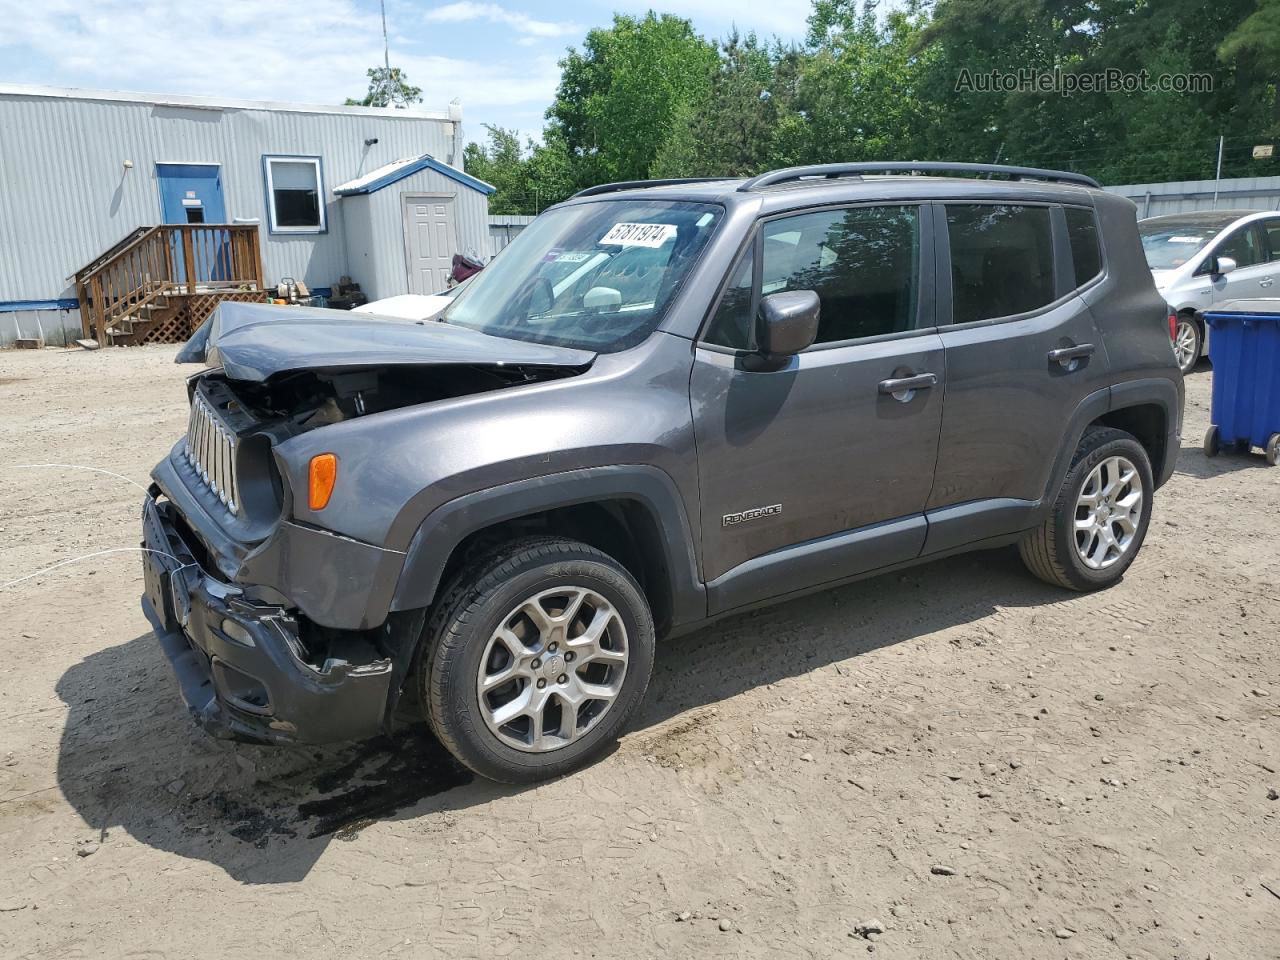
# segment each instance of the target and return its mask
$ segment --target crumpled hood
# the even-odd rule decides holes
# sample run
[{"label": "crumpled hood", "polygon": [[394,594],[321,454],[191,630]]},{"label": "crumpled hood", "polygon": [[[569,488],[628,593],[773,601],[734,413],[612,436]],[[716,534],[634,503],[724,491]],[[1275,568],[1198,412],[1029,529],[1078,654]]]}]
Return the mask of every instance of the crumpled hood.
[{"label": "crumpled hood", "polygon": [[465,365],[486,364],[573,367],[585,367],[595,359],[593,352],[490,336],[462,327],[433,322],[426,323],[332,309],[223,302],[178,355],[176,362],[203,362],[222,367],[229,379],[263,381],[276,374],[300,370],[325,370],[399,366]]}]

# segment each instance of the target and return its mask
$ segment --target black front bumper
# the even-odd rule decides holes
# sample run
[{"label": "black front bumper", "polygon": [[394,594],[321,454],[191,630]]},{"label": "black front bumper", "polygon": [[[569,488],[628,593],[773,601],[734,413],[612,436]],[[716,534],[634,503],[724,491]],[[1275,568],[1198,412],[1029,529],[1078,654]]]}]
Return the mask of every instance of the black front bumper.
[{"label": "black front bumper", "polygon": [[331,660],[318,667],[304,660],[297,613],[285,607],[255,601],[244,587],[221,580],[203,569],[177,529],[172,504],[159,498],[153,486],[143,506],[143,561],[145,588],[141,606],[178,678],[182,696],[197,723],[213,736],[262,743],[322,743],[369,738],[382,731],[393,675],[391,659],[356,664]]}]

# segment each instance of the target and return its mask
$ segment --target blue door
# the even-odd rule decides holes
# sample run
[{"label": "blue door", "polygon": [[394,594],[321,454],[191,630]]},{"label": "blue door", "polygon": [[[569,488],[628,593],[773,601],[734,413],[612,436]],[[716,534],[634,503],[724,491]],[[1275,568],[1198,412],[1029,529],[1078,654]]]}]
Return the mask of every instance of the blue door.
[{"label": "blue door", "polygon": [[[215,164],[193,164],[157,163],[157,179],[165,224],[222,224],[227,221],[222,186],[220,165]],[[193,232],[190,241],[194,245],[195,283],[202,284],[228,279],[229,241],[224,230]],[[175,235],[172,241],[174,281],[187,283],[182,237]]]},{"label": "blue door", "polygon": [[226,222],[226,216],[220,166],[213,164],[189,164],[157,163],[157,178],[165,224],[210,223],[218,224]]}]

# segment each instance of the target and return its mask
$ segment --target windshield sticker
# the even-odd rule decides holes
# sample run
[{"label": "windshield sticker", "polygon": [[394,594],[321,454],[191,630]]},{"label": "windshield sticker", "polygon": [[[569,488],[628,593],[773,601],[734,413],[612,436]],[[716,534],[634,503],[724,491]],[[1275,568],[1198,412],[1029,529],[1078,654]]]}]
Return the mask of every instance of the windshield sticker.
[{"label": "windshield sticker", "polygon": [[1197,244],[1203,241],[1200,237],[1192,236],[1170,236],[1167,242],[1181,244]]},{"label": "windshield sticker", "polygon": [[580,263],[585,261],[592,257],[594,253],[589,252],[566,252],[558,254],[554,259],[554,262],[561,263]]},{"label": "windshield sticker", "polygon": [[676,235],[676,228],[675,224],[643,223],[617,223],[597,242],[602,245],[633,246],[651,248],[657,248]]}]

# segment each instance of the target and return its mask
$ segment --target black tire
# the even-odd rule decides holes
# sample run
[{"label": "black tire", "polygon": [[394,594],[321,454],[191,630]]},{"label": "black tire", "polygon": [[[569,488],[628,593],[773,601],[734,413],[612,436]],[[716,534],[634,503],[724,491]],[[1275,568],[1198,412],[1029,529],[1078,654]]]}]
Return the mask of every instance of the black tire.
[{"label": "black tire", "polygon": [[1265,448],[1265,455],[1267,460],[1270,465],[1275,466],[1280,465],[1280,433],[1276,433],[1271,435]]},{"label": "black tire", "polygon": [[[1138,554],[1149,525],[1154,487],[1150,462],[1144,447],[1130,434],[1110,427],[1090,427],[1085,432],[1077,448],[1059,493],[1043,523],[1019,543],[1019,552],[1024,563],[1035,576],[1050,584],[1074,591],[1090,591],[1105,588],[1119,581]],[[1078,500],[1084,485],[1096,465],[1110,456],[1123,456],[1137,468],[1143,491],[1142,513],[1132,542],[1122,556],[1109,566],[1099,570],[1086,566],[1076,550],[1074,524]]]},{"label": "black tire", "polygon": [[1219,455],[1221,451],[1221,440],[1219,428],[1215,425],[1211,425],[1206,432],[1203,442],[1203,450],[1207,458],[1213,458]]},{"label": "black tire", "polygon": [[1178,315],[1175,331],[1175,341],[1181,334],[1194,338],[1194,349],[1189,352],[1189,359],[1185,361],[1179,361],[1179,368],[1184,375],[1190,373],[1196,366],[1201,358],[1204,341],[1204,334],[1201,322],[1193,312],[1185,312]]},{"label": "black tire", "polygon": [[[568,539],[544,537],[515,541],[470,563],[454,580],[429,618],[416,670],[416,680],[428,723],[446,748],[467,767],[485,777],[505,783],[529,783],[560,776],[592,763],[607,751],[627,725],[644,696],[653,669],[654,629],[650,608],[636,580],[616,560],[591,546]],[[520,602],[544,590],[574,585],[600,593],[618,613],[625,631],[628,657],[620,692],[594,725],[569,744],[546,752],[527,752],[504,743],[485,723],[476,682],[489,638]]]}]

